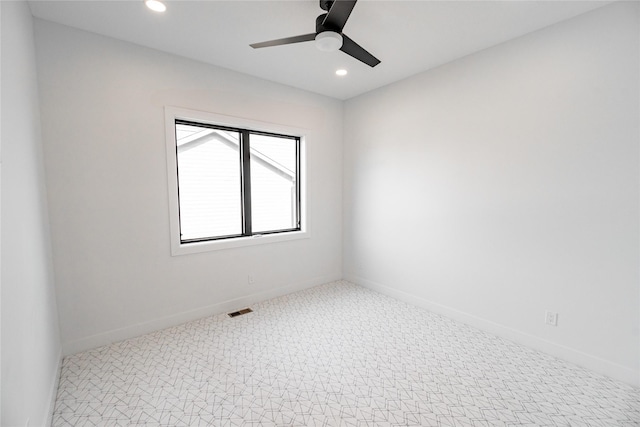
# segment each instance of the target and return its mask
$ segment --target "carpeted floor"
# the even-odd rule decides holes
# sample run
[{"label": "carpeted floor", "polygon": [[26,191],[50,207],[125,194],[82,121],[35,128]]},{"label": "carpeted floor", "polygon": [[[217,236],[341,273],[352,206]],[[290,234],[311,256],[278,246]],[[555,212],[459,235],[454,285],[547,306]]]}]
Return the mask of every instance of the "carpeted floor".
[{"label": "carpeted floor", "polygon": [[640,390],[538,352],[346,282],[336,282],[253,305],[254,312],[233,318],[223,315],[215,316],[64,358],[53,422],[54,426],[436,426],[640,426]]}]

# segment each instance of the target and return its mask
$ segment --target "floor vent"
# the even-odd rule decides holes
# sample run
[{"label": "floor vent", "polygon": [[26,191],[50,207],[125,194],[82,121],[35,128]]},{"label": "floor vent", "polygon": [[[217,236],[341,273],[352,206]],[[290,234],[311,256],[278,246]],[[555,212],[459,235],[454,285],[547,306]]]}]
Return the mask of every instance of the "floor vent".
[{"label": "floor vent", "polygon": [[230,317],[234,317],[246,314],[252,312],[252,311],[250,308],[246,308],[244,309],[230,313],[228,313],[229,318]]}]

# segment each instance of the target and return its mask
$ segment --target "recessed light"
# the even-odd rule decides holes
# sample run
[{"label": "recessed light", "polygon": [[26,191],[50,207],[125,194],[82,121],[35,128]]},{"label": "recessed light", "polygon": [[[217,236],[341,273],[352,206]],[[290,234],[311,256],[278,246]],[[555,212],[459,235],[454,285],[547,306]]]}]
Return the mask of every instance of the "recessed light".
[{"label": "recessed light", "polygon": [[335,74],[339,76],[343,76],[347,75],[347,70],[345,69],[340,69],[336,70]]},{"label": "recessed light", "polygon": [[162,12],[166,11],[166,7],[165,4],[158,0],[145,0],[145,3],[148,8],[154,11],[158,12]]}]

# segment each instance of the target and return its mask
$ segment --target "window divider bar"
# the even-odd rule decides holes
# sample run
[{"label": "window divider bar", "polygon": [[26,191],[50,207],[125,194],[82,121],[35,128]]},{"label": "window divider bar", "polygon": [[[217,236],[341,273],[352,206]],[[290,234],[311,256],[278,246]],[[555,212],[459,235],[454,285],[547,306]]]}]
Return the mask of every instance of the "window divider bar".
[{"label": "window divider bar", "polygon": [[250,132],[247,130],[242,130],[241,159],[243,206],[243,235],[248,236],[252,236],[252,221],[251,198],[251,181],[250,158]]}]

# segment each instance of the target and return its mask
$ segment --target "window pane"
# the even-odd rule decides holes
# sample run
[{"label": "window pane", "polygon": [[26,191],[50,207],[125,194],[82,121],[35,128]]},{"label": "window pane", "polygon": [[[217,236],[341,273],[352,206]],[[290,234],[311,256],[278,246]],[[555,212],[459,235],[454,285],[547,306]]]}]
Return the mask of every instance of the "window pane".
[{"label": "window pane", "polygon": [[242,234],[241,178],[239,149],[240,133],[176,123],[176,133],[179,191],[181,240],[185,240]]},{"label": "window pane", "polygon": [[252,229],[253,233],[297,228],[297,185],[296,181],[297,149],[297,140],[289,138],[251,134],[250,147]]}]

